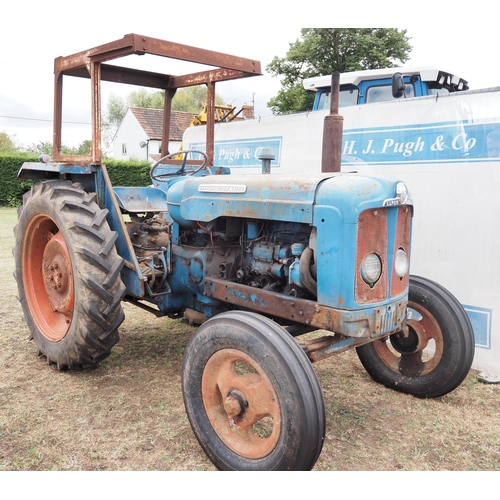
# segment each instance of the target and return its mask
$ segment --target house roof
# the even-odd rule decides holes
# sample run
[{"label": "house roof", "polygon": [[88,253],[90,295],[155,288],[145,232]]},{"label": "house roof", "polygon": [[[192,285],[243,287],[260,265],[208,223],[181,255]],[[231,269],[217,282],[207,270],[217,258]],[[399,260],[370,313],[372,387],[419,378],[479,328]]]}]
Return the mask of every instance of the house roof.
[{"label": "house roof", "polygon": [[[144,108],[134,107],[130,107],[130,109],[144,130],[150,140],[162,140],[163,115],[163,109]],[[178,111],[172,111],[169,135],[169,141],[182,141],[182,137],[184,132],[190,125],[195,115],[194,113],[190,113]]]}]

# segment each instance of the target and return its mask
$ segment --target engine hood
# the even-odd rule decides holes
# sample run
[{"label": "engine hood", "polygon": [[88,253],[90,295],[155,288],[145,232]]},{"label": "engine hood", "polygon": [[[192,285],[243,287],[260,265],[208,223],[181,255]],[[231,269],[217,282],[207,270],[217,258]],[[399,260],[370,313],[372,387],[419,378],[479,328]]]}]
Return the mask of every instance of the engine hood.
[{"label": "engine hood", "polygon": [[182,225],[195,227],[194,221],[208,222],[219,217],[234,217],[313,223],[314,204],[333,205],[348,218],[356,217],[361,210],[382,205],[384,199],[393,197],[397,179],[373,177],[355,173],[330,173],[298,176],[283,174],[257,175],[240,175],[189,177],[178,181],[169,188],[167,194],[167,203],[169,212],[172,218]]}]

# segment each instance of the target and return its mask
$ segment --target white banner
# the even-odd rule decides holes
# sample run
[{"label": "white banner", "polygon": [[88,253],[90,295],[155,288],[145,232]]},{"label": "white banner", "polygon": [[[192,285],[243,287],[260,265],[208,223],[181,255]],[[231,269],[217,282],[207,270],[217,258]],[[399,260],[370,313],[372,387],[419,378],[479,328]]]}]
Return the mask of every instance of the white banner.
[{"label": "white banner", "polygon": [[[415,208],[412,251],[411,273],[435,280],[450,290],[462,303],[473,324],[476,346],[474,368],[500,376],[500,92],[500,88],[483,91],[475,91],[343,108],[339,112],[344,116],[342,170],[396,176],[406,182],[412,195]],[[217,125],[215,133],[216,151],[224,150],[225,154],[219,154],[215,164],[231,167],[237,173],[260,173],[261,164],[238,161],[239,151],[249,151],[261,141],[274,146],[276,159],[272,164],[272,173],[320,173],[323,123],[326,112],[319,112],[282,116]],[[185,136],[186,147],[197,149],[204,147],[205,127],[188,129]],[[236,152],[231,156],[230,148]]]}]

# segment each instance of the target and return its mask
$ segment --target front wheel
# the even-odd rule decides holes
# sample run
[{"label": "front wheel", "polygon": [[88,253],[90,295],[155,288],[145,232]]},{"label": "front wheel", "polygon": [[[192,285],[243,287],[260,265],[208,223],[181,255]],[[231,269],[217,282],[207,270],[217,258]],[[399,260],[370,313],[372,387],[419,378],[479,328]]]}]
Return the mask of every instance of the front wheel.
[{"label": "front wheel", "polygon": [[30,332],[41,353],[45,355],[49,363],[54,362],[59,369],[92,367],[109,355],[111,349],[118,340],[118,327],[124,318],[121,302],[126,290],[119,275],[124,261],[117,253],[115,247],[116,233],[110,230],[106,218],[107,210],[100,209],[95,200],[97,195],[84,192],[81,185],[62,180],[37,183],[24,197],[23,204],[18,213],[18,223],[14,229],[15,237],[14,255],[16,268],[14,274],[18,285],[19,297]]},{"label": "front wheel", "polygon": [[376,381],[396,390],[419,397],[438,397],[450,392],[460,385],[470,370],[474,355],[474,334],[469,318],[460,303],[450,292],[440,285],[426,278],[410,276],[407,325],[410,329],[406,337],[400,332],[357,348],[358,357],[369,375]]},{"label": "front wheel", "polygon": [[208,456],[220,470],[311,470],[321,451],[325,433],[325,413],[322,393],[317,377],[307,356],[293,339],[283,328],[266,318],[253,313],[237,311],[221,314],[203,324],[191,338],[186,348],[182,371],[182,388],[187,415],[197,439]]}]

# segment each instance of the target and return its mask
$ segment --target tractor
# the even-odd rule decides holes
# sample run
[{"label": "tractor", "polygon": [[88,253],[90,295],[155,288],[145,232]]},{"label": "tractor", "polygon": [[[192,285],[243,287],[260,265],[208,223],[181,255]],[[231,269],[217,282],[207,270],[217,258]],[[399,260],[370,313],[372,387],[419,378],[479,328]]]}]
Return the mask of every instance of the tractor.
[{"label": "tractor", "polygon": [[[376,382],[420,398],[438,397],[455,389],[465,378],[473,361],[474,339],[469,319],[457,299],[443,287],[429,279],[410,275],[410,253],[413,206],[410,194],[403,180],[340,172],[341,119],[334,105],[325,125],[323,173],[294,175],[268,173],[271,154],[265,147],[254,152],[263,162],[263,174],[242,176],[214,164],[215,83],[260,75],[260,62],[130,33],[119,40],[55,60],[54,144],[52,158],[43,157],[20,167],[19,178],[38,180],[24,197],[15,229],[15,271],[20,301],[31,336],[43,356],[60,370],[91,368],[107,357],[119,339],[119,328],[124,319],[123,300],[159,316],[182,318],[186,311],[195,311],[207,319],[191,336],[185,348],[182,370],[182,393],[191,428],[207,456],[221,470],[311,470],[322,451],[326,422],[323,394],[312,363],[354,347],[363,366]],[[143,187],[113,186],[101,156],[101,80],[165,90],[162,156],[151,168],[151,185]],[[172,99],[177,89],[200,84],[208,86],[206,149],[168,152]],[[90,79],[92,98],[92,149],[85,158],[61,155],[63,80],[67,77]],[[204,70],[178,76],[108,63],[112,60],[146,54],[204,65]],[[338,77],[332,76],[332,96],[338,95]]]}]

